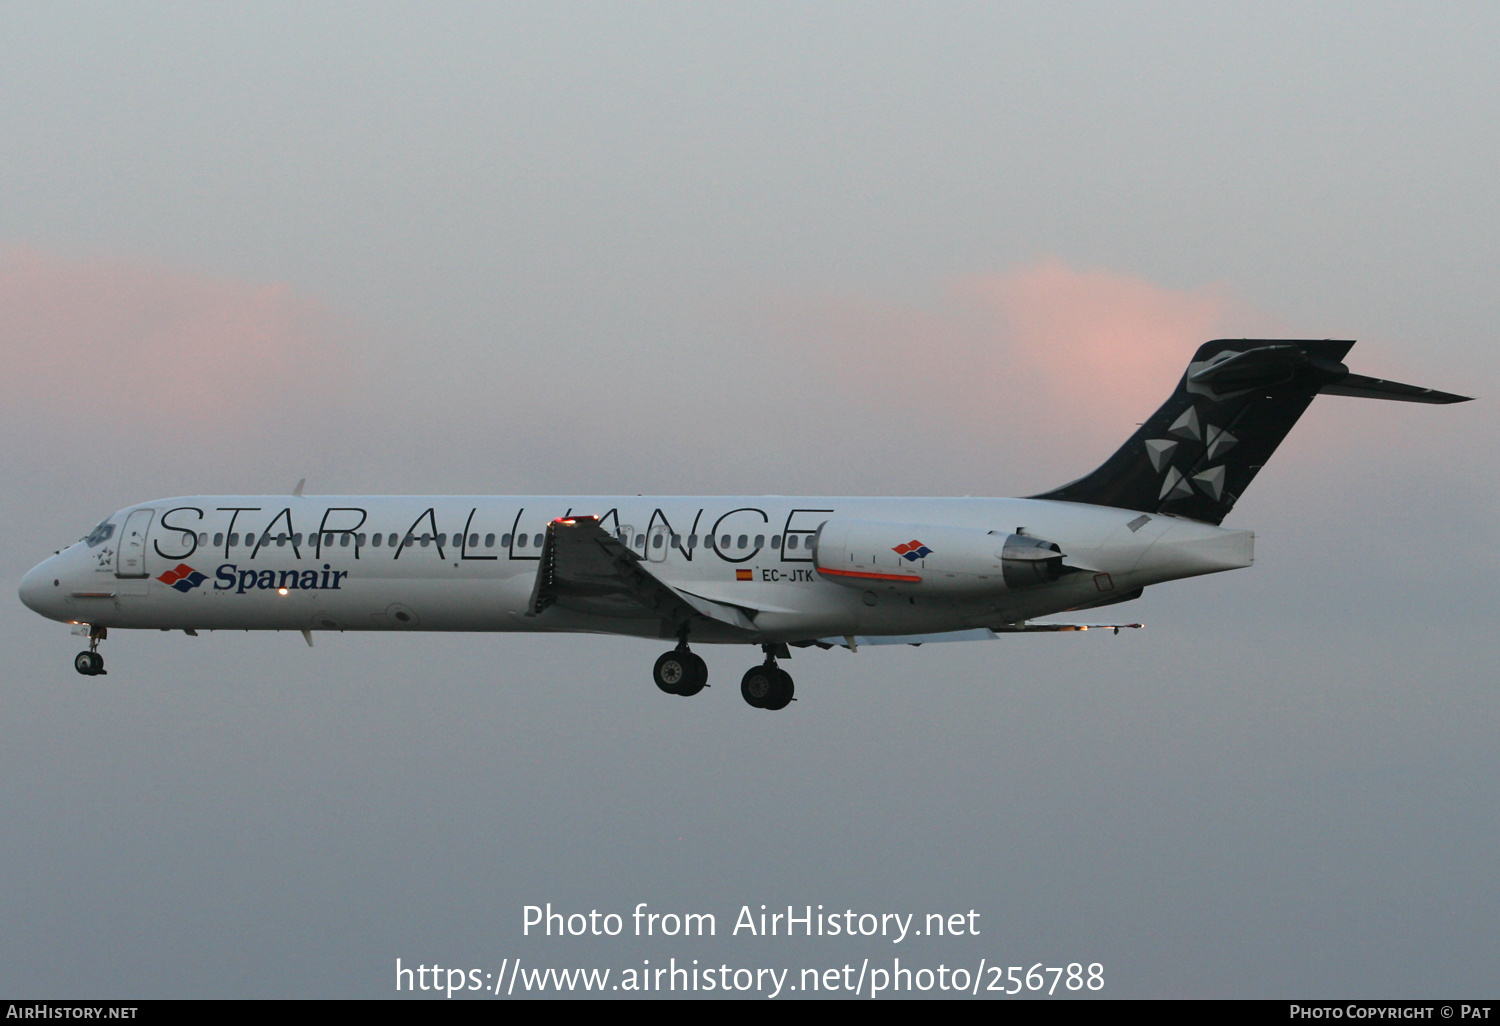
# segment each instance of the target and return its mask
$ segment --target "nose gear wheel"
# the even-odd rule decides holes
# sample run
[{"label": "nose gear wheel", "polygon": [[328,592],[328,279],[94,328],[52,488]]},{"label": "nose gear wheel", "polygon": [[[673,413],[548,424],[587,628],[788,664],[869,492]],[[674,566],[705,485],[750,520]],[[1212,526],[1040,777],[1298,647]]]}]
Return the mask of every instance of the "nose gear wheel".
[{"label": "nose gear wheel", "polygon": [[99,643],[107,636],[107,629],[100,627],[90,628],[89,641],[90,649],[78,653],[74,661],[74,667],[77,672],[85,676],[103,675],[107,674],[102,656],[97,651]]}]

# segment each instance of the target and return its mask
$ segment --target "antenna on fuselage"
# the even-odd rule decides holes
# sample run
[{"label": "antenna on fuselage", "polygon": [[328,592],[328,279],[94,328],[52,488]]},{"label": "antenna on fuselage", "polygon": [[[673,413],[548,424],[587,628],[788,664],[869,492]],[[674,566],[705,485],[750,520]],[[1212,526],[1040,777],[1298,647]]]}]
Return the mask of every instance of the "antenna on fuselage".
[{"label": "antenna on fuselage", "polygon": [[306,483],[306,477],[299,479],[291,494],[295,497],[301,497],[303,494],[303,490]]}]

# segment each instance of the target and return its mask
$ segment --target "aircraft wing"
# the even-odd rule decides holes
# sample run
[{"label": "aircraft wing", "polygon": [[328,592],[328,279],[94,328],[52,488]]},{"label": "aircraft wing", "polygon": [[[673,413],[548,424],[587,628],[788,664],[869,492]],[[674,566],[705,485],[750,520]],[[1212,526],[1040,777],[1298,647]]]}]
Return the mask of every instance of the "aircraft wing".
[{"label": "aircraft wing", "polygon": [[599,615],[611,615],[626,618],[658,617],[676,626],[700,616],[747,632],[754,631],[753,612],[680,591],[660,580],[641,559],[620,540],[603,529],[597,517],[572,517],[553,521],[548,527],[527,615],[536,616],[553,606]]},{"label": "aircraft wing", "polygon": [[1096,624],[1023,623],[1014,625],[915,635],[831,637],[819,639],[813,643],[825,648],[839,646],[855,651],[861,646],[908,645],[915,647],[923,644],[952,642],[993,640],[1003,633],[1085,631],[1089,629],[1109,629],[1116,633],[1125,628],[1137,629],[1143,627],[1142,623]]}]

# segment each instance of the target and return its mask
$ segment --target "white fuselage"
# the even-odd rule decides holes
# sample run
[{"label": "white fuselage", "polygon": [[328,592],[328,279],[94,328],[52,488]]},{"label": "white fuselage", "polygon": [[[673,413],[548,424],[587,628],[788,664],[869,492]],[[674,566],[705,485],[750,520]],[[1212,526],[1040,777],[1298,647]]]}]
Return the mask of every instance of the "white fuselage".
[{"label": "white fuselage", "polygon": [[[671,629],[650,614],[552,606],[530,616],[542,540],[553,519],[597,515],[601,527],[624,543],[657,580],[702,599],[751,611],[756,641],[771,643],[850,635],[906,635],[1000,626],[1124,597],[1142,586],[1251,564],[1253,535],[1179,518],[1077,503],[1016,499],[733,497],[256,496],[185,496],[130,506],[25,575],[20,594],[28,606],[53,619],[113,628],[297,630],[581,631],[661,637]],[[1017,589],[944,589],[943,546],[934,542],[920,583],[820,571],[811,544],[821,524],[856,521],[894,546],[955,530],[1023,535],[1060,545],[1070,571],[1058,580]],[[692,641],[746,641],[746,636],[708,620],[694,625]],[[899,556],[871,552],[872,566]]]}]

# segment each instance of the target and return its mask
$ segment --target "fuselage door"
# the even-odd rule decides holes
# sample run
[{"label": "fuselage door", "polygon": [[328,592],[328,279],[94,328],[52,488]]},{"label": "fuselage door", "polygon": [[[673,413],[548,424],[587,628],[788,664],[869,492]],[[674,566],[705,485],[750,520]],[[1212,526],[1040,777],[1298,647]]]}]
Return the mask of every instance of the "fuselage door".
[{"label": "fuselage door", "polygon": [[658,523],[652,527],[646,540],[647,547],[646,556],[650,562],[662,562],[666,560],[670,545],[670,529],[666,524]]},{"label": "fuselage door", "polygon": [[634,552],[637,552],[640,548],[636,541],[636,532],[634,526],[627,524],[620,524],[616,532],[616,536],[624,546]]},{"label": "fuselage door", "polygon": [[147,576],[145,565],[146,539],[154,511],[147,508],[130,512],[123,527],[117,548],[115,570],[118,578],[138,578]]}]

